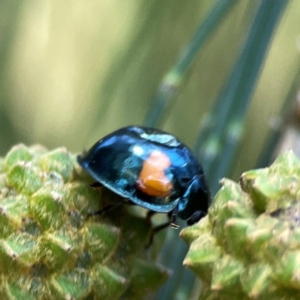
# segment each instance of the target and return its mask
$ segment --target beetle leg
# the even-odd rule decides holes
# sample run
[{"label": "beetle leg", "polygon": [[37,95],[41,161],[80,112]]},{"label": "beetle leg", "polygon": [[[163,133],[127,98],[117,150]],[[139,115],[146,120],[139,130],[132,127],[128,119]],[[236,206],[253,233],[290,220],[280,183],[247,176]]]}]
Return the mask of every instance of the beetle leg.
[{"label": "beetle leg", "polygon": [[[151,246],[153,242],[154,236],[156,234],[160,231],[167,227],[171,224],[172,228],[178,229],[179,227],[179,226],[176,221],[176,212],[172,211],[167,214],[169,220],[167,221],[169,222],[164,223],[153,228],[151,230],[148,244],[146,245],[146,249],[150,247]],[[151,217],[157,212],[152,211],[148,211],[146,218],[146,220],[148,220],[151,224]]]},{"label": "beetle leg", "polygon": [[122,205],[124,203],[122,202],[117,202],[106,206],[102,209],[98,211],[91,213],[88,214],[89,217],[93,216],[102,215],[102,214],[114,209]]},{"label": "beetle leg", "polygon": [[149,210],[148,209],[146,216],[146,221],[150,223],[151,223],[151,220],[152,216],[157,212]]},{"label": "beetle leg", "polygon": [[145,247],[146,249],[150,247],[152,245],[154,237],[155,234],[162,230],[170,225],[170,221],[167,222],[162,224],[158,226],[151,229],[150,235],[148,243]]},{"label": "beetle leg", "polygon": [[96,181],[97,182],[94,182],[90,184],[89,185],[90,188],[97,189],[103,186],[102,185],[101,183]]},{"label": "beetle leg", "polygon": [[177,208],[174,209],[174,210],[168,213],[168,217],[172,228],[177,229],[179,228],[179,225],[177,223]]}]

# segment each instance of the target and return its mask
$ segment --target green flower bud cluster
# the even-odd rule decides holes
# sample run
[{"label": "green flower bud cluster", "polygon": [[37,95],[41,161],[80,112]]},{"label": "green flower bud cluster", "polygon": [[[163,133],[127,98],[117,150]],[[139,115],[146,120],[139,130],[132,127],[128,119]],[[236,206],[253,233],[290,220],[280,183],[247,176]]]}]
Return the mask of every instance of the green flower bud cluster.
[{"label": "green flower bud cluster", "polygon": [[14,147],[4,158],[0,159],[0,299],[107,299],[140,299],[160,286],[168,278],[168,272],[149,258],[145,246],[148,242],[151,226],[145,218],[131,214],[123,207],[98,217],[90,217],[92,213],[97,212],[105,203],[103,193],[88,186],[88,179],[76,162],[76,157],[63,148],[50,151],[40,146],[27,147],[21,144]]},{"label": "green flower bud cluster", "polygon": [[248,300],[252,299],[293,300],[300,299],[300,161],[291,151],[281,155],[269,168],[254,170],[245,173],[241,176],[239,184],[227,179],[221,181],[222,187],[216,195],[207,216],[197,224],[189,228],[185,228],[181,233],[182,238],[191,246],[183,263],[195,272],[202,281],[202,290],[199,300]]}]

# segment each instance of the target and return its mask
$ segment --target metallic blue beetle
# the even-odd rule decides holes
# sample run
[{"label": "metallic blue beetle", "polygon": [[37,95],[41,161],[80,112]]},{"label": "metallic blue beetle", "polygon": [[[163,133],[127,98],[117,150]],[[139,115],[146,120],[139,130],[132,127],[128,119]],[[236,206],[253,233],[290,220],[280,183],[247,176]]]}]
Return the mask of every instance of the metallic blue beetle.
[{"label": "metallic blue beetle", "polygon": [[192,225],[207,214],[210,198],[209,190],[201,167],[188,148],[173,136],[165,132],[155,129],[134,126],[130,126],[118,130],[101,139],[86,153],[77,158],[79,163],[86,172],[93,177],[96,181],[114,192],[138,205],[143,207],[153,212],[167,213],[172,220],[173,227],[177,227],[176,220],[177,215],[182,219],[187,220],[188,225]]}]

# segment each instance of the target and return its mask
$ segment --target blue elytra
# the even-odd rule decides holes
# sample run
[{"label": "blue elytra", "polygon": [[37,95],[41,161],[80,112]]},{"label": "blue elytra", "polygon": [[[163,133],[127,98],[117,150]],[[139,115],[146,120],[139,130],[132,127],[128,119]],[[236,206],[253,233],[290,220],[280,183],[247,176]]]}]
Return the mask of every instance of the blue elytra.
[{"label": "blue elytra", "polygon": [[126,199],[153,212],[166,213],[172,214],[175,221],[177,215],[182,219],[187,221],[188,225],[194,224],[207,214],[210,200],[210,194],[202,168],[190,150],[175,137],[161,130],[135,126],[129,126],[115,131],[104,137],[96,143],[85,153],[76,157],[79,163],[85,171],[99,183]]}]

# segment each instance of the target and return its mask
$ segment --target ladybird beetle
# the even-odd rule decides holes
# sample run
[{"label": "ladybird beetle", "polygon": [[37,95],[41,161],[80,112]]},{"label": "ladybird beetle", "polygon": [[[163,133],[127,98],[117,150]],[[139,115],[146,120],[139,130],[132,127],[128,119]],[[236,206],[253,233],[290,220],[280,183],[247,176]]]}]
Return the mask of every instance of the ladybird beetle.
[{"label": "ladybird beetle", "polygon": [[[189,149],[176,138],[168,133],[160,130],[135,126],[129,126],[118,130],[106,136],[93,145],[87,152],[76,158],[83,169],[99,183],[126,199],[130,202],[150,210],[149,216],[156,212],[167,213],[172,222],[173,227],[178,227],[176,223],[176,215],[187,222],[188,226],[194,224],[207,214],[210,198],[209,190],[201,167]],[[162,225],[160,229],[167,226]]]}]

